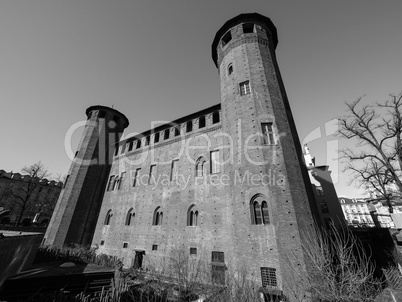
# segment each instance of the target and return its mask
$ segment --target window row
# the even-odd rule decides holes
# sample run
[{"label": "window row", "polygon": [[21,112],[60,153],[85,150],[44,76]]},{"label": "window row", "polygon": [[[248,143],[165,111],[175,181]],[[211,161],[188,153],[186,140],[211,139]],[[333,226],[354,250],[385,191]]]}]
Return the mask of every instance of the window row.
[{"label": "window row", "polygon": [[[121,154],[132,151],[134,149],[140,149],[142,145],[147,146],[151,145],[151,136],[147,136],[139,140],[138,138],[130,141],[120,147],[120,152]],[[171,135],[176,137],[181,135],[181,125],[176,125],[176,126],[164,130],[159,132],[155,132],[153,136],[153,143],[157,143],[161,141],[163,136],[163,140],[168,140]],[[198,118],[198,130],[206,127],[206,116],[202,116]],[[220,123],[220,115],[219,111],[212,112],[212,124]],[[193,120],[185,122],[185,132],[188,133],[193,131]],[[116,147],[114,155],[117,156],[119,152],[119,147]],[[173,128],[173,134],[171,132]]]},{"label": "window row", "polygon": [[[262,27],[259,25],[258,25],[251,23],[243,23],[241,26],[243,34],[254,33],[258,30],[265,32],[267,31]],[[229,43],[232,39],[232,35],[230,30],[221,38],[221,42],[222,46],[223,47]]]},{"label": "window row", "polygon": [[[251,199],[250,204],[251,224],[258,225],[267,225],[271,224],[270,211],[265,196],[261,194],[257,194]],[[187,226],[199,226],[199,211],[197,207],[193,204],[188,208],[187,213]],[[152,225],[158,226],[163,224],[163,210],[159,205],[154,211],[152,221]],[[125,225],[129,226],[133,225],[135,217],[135,213],[132,207],[127,213],[125,217]],[[104,222],[104,225],[110,225],[113,214],[111,208],[106,214]]]},{"label": "window row", "polygon": [[[187,226],[198,226],[198,222],[199,212],[195,205],[191,205],[188,210],[187,213]],[[163,224],[163,212],[161,208],[162,207],[157,207],[154,212],[152,220],[152,225],[158,226]],[[126,226],[130,226],[134,225],[135,213],[132,207],[127,213],[125,217],[125,224]],[[106,214],[104,222],[104,225],[110,225],[112,220],[113,214],[111,208]]]},{"label": "window row", "polygon": [[[214,150],[210,152],[210,159],[209,163],[210,173],[212,174],[221,173],[220,154],[220,150]],[[122,188],[122,184],[125,178],[126,172],[123,172],[119,175],[110,175],[108,183],[106,190],[109,191],[118,190]],[[206,167],[207,160],[203,157],[199,157],[196,162],[195,177],[202,177],[207,174]],[[170,181],[177,181],[179,178],[179,160],[177,159],[172,161],[171,165],[170,174]],[[148,173],[146,177],[147,182],[141,185],[151,185],[155,184],[156,180],[157,165],[151,165]],[[138,187],[141,183],[141,168],[138,168],[134,171],[132,187]]]}]

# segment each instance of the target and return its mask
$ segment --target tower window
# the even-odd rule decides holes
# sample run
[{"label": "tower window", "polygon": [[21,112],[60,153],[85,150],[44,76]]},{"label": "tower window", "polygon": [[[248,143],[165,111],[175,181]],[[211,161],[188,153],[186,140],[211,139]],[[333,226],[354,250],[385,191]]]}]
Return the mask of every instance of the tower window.
[{"label": "tower window", "polygon": [[157,133],[155,133],[154,139],[154,143],[158,143],[159,142],[160,134],[158,131]]},{"label": "tower window", "polygon": [[152,245],[152,251],[157,251],[158,249],[158,245]]},{"label": "tower window", "polygon": [[187,212],[187,226],[197,226],[198,224],[198,219],[199,213],[198,211],[194,205],[190,206]]},{"label": "tower window", "polygon": [[150,137],[148,136],[146,137],[145,146],[148,146],[150,143]]},{"label": "tower window", "polygon": [[104,225],[110,225],[112,214],[113,216],[112,211],[113,210],[109,210],[106,215]]},{"label": "tower window", "polygon": [[201,157],[197,160],[196,167],[196,177],[200,177],[204,176],[204,165],[206,161],[205,160],[203,157]]},{"label": "tower window", "polygon": [[187,133],[192,131],[193,124],[192,121],[188,121],[186,124],[186,131]]},{"label": "tower window", "polygon": [[152,165],[150,166],[149,177],[148,184],[154,184],[155,182],[155,175],[156,165]]},{"label": "tower window", "polygon": [[275,144],[275,139],[272,122],[268,123],[262,123],[262,124],[263,142],[264,145],[271,145]]},{"label": "tower window", "polygon": [[154,212],[153,219],[153,220],[152,224],[155,225],[162,225],[163,219],[163,213],[160,207],[157,207]]},{"label": "tower window", "polygon": [[270,218],[269,213],[268,204],[264,197],[259,194],[257,195],[251,199],[250,205],[251,215],[251,223],[257,225],[269,225],[270,223]]},{"label": "tower window", "polygon": [[174,133],[175,131],[175,136],[179,136],[180,134],[180,125],[178,125],[173,129],[175,129]]},{"label": "tower window", "polygon": [[261,274],[262,286],[265,287],[276,287],[277,285],[276,269],[275,268],[265,267],[261,267]]},{"label": "tower window", "polygon": [[254,24],[252,23],[246,23],[242,24],[243,29],[243,33],[253,33],[254,31]]},{"label": "tower window", "polygon": [[118,144],[115,148],[114,156],[117,156],[118,154],[119,148]]},{"label": "tower window", "polygon": [[234,65],[230,64],[228,66],[228,75],[231,75],[233,72],[233,66]]},{"label": "tower window", "polygon": [[246,95],[251,93],[250,83],[249,81],[245,81],[239,84],[240,90],[240,94],[242,95]]},{"label": "tower window", "polygon": [[222,252],[212,251],[212,262],[215,263],[224,263],[224,252]]},{"label": "tower window", "polygon": [[177,181],[178,177],[178,160],[174,160],[172,161],[171,172],[171,181]]},{"label": "tower window", "polygon": [[100,245],[104,245],[105,241],[103,240],[101,240]]},{"label": "tower window", "polygon": [[219,111],[217,111],[213,113],[212,116],[212,120],[213,124],[219,123],[220,121]]},{"label": "tower window", "polygon": [[135,171],[133,185],[133,187],[139,186],[139,175],[141,168],[137,168]]},{"label": "tower window", "polygon": [[138,139],[137,142],[136,149],[139,149],[141,146],[141,139]]},{"label": "tower window", "polygon": [[224,46],[231,41],[232,38],[231,33],[229,30],[222,38],[221,40],[222,42],[222,46]]},{"label": "tower window", "polygon": [[165,140],[169,139],[170,131],[170,129],[166,129],[164,132],[164,138]]},{"label": "tower window", "polygon": [[118,187],[118,189],[121,189],[121,186],[123,181],[125,177],[126,172],[122,172],[120,176]]},{"label": "tower window", "polygon": [[125,225],[128,226],[132,225],[134,220],[135,214],[133,211],[132,207],[128,212],[126,216],[126,220]]},{"label": "tower window", "polygon": [[123,242],[123,248],[128,248],[128,242]]},{"label": "tower window", "polygon": [[130,151],[134,148],[133,147],[134,142],[132,141],[131,140],[128,144],[128,151]]},{"label": "tower window", "polygon": [[190,248],[190,255],[196,255],[197,253],[197,248]]},{"label": "tower window", "polygon": [[115,175],[114,177],[114,175],[111,175],[109,179],[108,188],[107,186],[107,191],[108,191],[112,190],[114,182]]},{"label": "tower window", "polygon": [[221,172],[220,171],[220,167],[219,154],[219,150],[214,150],[216,151],[211,151],[210,155],[211,157],[211,172],[212,174]]},{"label": "tower window", "polygon": [[205,116],[201,116],[199,119],[199,128],[204,128],[206,125]]}]

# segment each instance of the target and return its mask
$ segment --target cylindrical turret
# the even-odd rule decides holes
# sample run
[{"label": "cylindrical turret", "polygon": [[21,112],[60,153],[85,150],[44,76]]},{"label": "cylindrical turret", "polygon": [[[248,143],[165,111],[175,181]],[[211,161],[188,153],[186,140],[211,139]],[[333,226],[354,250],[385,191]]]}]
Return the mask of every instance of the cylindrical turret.
[{"label": "cylindrical turret", "polygon": [[64,187],[60,195],[45,236],[44,243],[50,245],[62,246],[69,243],[76,243],[86,245],[91,243],[108,176],[111,166],[113,156],[117,143],[122,135],[125,128],[129,125],[129,121],[123,114],[116,110],[108,107],[98,105],[89,107],[86,112],[88,118],[83,135],[73,162],[71,166],[65,182]]}]

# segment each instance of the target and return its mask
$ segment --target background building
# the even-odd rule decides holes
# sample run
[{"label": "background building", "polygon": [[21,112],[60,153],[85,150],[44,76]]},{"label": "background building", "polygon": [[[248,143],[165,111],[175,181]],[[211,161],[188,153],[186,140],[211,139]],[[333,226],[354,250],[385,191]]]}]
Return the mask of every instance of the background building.
[{"label": "background building", "polygon": [[63,183],[58,181],[43,179],[34,180],[31,176],[18,173],[7,172],[3,170],[0,170],[0,224],[15,224],[21,212],[21,200],[17,197],[15,195],[25,198],[28,186],[30,182],[36,182],[29,197],[26,202],[26,208],[23,213],[21,221],[24,225],[35,223],[47,226],[50,220],[54,208],[57,202]]}]

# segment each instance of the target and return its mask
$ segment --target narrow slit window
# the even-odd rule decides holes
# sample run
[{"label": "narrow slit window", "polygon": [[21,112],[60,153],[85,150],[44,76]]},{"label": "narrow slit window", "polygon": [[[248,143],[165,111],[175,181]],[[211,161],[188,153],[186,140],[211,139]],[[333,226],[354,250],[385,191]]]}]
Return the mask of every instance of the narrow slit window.
[{"label": "narrow slit window", "polygon": [[145,146],[148,146],[150,143],[150,137],[148,136],[146,137]]},{"label": "narrow slit window", "polygon": [[116,176],[112,175],[111,175],[109,179],[108,188],[107,186],[107,191],[111,191],[113,186],[114,181],[114,177]]},{"label": "narrow slit window", "polygon": [[149,177],[148,184],[154,184],[155,182],[155,175],[156,165],[152,165],[150,166]]},{"label": "narrow slit window", "polygon": [[174,128],[175,130],[175,136],[179,136],[180,134],[180,125],[179,125]]},{"label": "narrow slit window", "polygon": [[187,133],[192,131],[193,125],[192,121],[188,121],[186,124],[186,131]]},{"label": "narrow slit window", "polygon": [[139,186],[139,176],[141,168],[137,168],[135,171],[133,185],[133,187],[135,187]]},{"label": "narrow slit window", "polygon": [[165,140],[169,139],[170,131],[170,129],[166,129],[164,132],[164,140]]},{"label": "narrow slit window", "polygon": [[133,148],[134,142],[132,141],[130,141],[128,145],[128,151],[131,151]]},{"label": "narrow slit window", "polygon": [[199,119],[199,128],[203,128],[207,125],[206,124],[205,116],[201,116]]},{"label": "narrow slit window", "polygon": [[217,112],[214,112],[212,116],[212,120],[213,124],[219,123],[220,121],[219,111],[215,111]]},{"label": "narrow slit window", "polygon": [[158,143],[160,138],[160,133],[158,132],[156,133],[155,134],[154,139],[154,143]]},{"label": "narrow slit window", "polygon": [[228,75],[231,75],[233,72],[233,66],[234,65],[230,64],[228,66]]},{"label": "narrow slit window", "polygon": [[137,142],[136,149],[139,149],[141,146],[141,139],[138,139]]},{"label": "narrow slit window", "polygon": [[172,161],[171,172],[171,181],[177,181],[178,177],[178,160],[174,160]]}]

